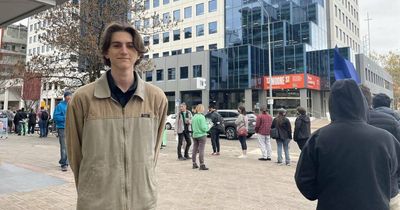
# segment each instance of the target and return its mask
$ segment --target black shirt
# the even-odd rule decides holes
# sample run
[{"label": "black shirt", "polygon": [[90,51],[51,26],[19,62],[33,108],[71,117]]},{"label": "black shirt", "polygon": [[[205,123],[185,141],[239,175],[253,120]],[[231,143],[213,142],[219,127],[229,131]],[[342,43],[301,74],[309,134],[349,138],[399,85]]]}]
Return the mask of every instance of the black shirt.
[{"label": "black shirt", "polygon": [[138,82],[137,83],[137,78],[134,78],[134,81],[130,88],[124,93],[120,88],[116,86],[111,74],[111,71],[107,71],[106,75],[107,77],[108,84],[111,92],[111,97],[122,105],[122,107],[126,107],[125,106],[132,97],[136,90]]}]

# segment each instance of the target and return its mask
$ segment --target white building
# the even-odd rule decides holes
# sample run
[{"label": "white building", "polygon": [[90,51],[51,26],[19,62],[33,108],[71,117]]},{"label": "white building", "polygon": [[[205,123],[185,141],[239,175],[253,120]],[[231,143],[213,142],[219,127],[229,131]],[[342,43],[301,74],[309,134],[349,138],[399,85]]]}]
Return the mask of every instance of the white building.
[{"label": "white building", "polygon": [[[40,41],[40,36],[44,35],[46,27],[50,24],[46,21],[41,21],[32,17],[31,16],[28,20],[27,58],[26,61],[29,62],[33,56],[38,55],[51,55],[57,52],[53,46],[44,44]],[[45,105],[48,110],[53,114],[56,103],[57,102],[63,99],[63,95],[62,86],[56,82],[51,82],[51,78],[50,81],[42,81],[41,94],[40,102],[40,106]]]},{"label": "white building", "polygon": [[355,54],[361,53],[360,29],[359,14],[359,7],[358,0],[327,0],[327,10],[328,38],[328,48],[333,48],[337,45],[339,47],[350,47]]},{"label": "white building", "polygon": [[[198,0],[194,1],[164,0],[145,0],[145,7],[150,15],[156,12],[165,23],[169,21],[176,21],[177,25],[169,30],[164,32],[151,34],[144,37],[144,41],[149,43],[151,47],[147,56],[151,58],[155,58],[207,50],[220,48],[224,48],[224,37],[225,27],[224,20],[225,2],[221,0]],[[137,20],[134,24],[136,28],[150,28],[152,25],[151,20],[146,18],[143,20]]]}]

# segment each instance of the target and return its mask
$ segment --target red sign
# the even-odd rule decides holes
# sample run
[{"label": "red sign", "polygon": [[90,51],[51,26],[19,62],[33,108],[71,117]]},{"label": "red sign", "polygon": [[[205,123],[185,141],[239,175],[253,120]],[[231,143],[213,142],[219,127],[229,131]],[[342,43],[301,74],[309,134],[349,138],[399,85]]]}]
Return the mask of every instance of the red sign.
[{"label": "red sign", "polygon": [[36,73],[25,73],[23,88],[23,97],[21,97],[25,100],[38,100],[40,99],[41,87],[41,78],[40,74]]},{"label": "red sign", "polygon": [[[316,76],[310,74],[306,74],[306,79],[304,78],[304,74],[289,74],[287,75],[282,75],[272,76],[272,89],[301,89],[306,88],[311,89],[320,90],[320,78]],[[264,76],[263,82],[263,89],[269,89],[269,76]],[[307,84],[305,84],[305,81],[307,81]]]}]

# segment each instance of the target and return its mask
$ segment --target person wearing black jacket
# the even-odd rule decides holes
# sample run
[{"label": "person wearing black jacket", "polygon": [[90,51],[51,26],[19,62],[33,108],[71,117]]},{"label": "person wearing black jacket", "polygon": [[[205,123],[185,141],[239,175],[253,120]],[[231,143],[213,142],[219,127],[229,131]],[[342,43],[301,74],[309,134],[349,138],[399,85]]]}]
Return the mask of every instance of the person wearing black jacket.
[{"label": "person wearing black jacket", "polygon": [[278,110],[278,117],[274,118],[272,122],[271,129],[276,128],[277,128],[279,134],[279,138],[276,139],[277,145],[278,160],[277,163],[279,164],[283,164],[282,159],[282,147],[283,147],[285,155],[285,162],[287,166],[290,166],[289,144],[292,137],[292,132],[291,125],[289,120],[286,116],[286,110],[282,108]]},{"label": "person wearing black jacket", "polygon": [[392,116],[398,121],[400,121],[400,115],[390,108],[391,101],[390,97],[383,93],[378,93],[380,94],[375,95],[372,100],[373,108],[377,111],[388,114]]},{"label": "person wearing black jacket", "polygon": [[400,142],[400,122],[398,121],[391,115],[383,112],[377,111],[371,108],[371,93],[369,88],[361,84],[360,88],[362,92],[366,99],[368,106],[369,109],[367,119],[368,124],[372,125],[376,127],[381,128],[388,131],[389,132]]},{"label": "person wearing black jacket", "polygon": [[298,107],[297,110],[298,116],[295,121],[295,126],[293,139],[297,144],[301,151],[303,147],[306,142],[310,136],[311,135],[311,131],[310,124],[311,126],[310,119],[306,114],[306,110],[302,107]]},{"label": "person wearing black jacket", "polygon": [[219,124],[223,122],[218,121],[223,118],[221,116],[216,110],[216,108],[215,104],[210,104],[209,107],[209,112],[205,117],[209,119],[212,123],[213,124],[209,131],[210,133],[211,140],[213,152],[211,155],[220,155],[220,143],[219,139],[220,133],[220,129],[218,129]]},{"label": "person wearing black jacket", "polygon": [[346,79],[336,81],[331,88],[331,94],[329,100],[329,107],[331,118],[331,123],[313,133],[303,148],[300,156],[295,175],[296,184],[301,193],[309,200],[318,200],[317,209],[331,210],[378,210],[388,210],[390,200],[398,194],[397,180],[400,173],[400,158],[396,155],[400,153],[400,143],[388,131],[367,124],[367,103],[355,81]]},{"label": "person wearing black jacket", "polygon": [[34,134],[36,122],[37,119],[36,114],[32,108],[30,112],[28,115],[28,134]]}]

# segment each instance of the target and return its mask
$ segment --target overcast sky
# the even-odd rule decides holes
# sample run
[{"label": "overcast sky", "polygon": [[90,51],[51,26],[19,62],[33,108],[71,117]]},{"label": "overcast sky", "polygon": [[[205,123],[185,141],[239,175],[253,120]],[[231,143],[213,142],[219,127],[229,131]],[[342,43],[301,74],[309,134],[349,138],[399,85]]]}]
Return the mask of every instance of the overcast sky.
[{"label": "overcast sky", "polygon": [[368,11],[371,21],[370,22],[370,36],[371,50],[380,53],[386,53],[392,51],[400,52],[400,0],[358,0],[359,4],[360,35],[361,43],[364,36],[368,34],[368,25],[366,20]]}]

